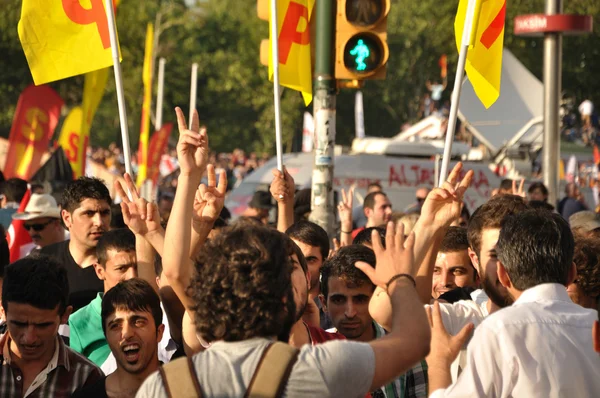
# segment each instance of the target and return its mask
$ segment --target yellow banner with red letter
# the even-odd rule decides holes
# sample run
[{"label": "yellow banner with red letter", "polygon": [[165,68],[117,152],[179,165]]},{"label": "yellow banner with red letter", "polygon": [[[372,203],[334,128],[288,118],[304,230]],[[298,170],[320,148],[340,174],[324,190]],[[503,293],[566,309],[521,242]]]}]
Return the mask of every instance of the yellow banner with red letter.
[{"label": "yellow banner with red letter", "polygon": [[[306,105],[312,101],[312,87],[310,21],[315,0],[277,0],[277,4],[279,63],[280,85],[297,91],[301,91]],[[273,61],[271,52],[269,49],[269,79],[273,79]]]},{"label": "yellow banner with red letter", "polygon": [[71,165],[75,179],[85,174],[86,153],[89,142],[89,138],[92,121],[103,96],[110,69],[110,67],[98,70],[85,74],[83,99],[83,103],[82,107],[74,107],[64,121],[59,140],[59,144],[63,149]]},{"label": "yellow banner with red letter", "polygon": [[49,141],[58,123],[63,102],[59,95],[49,86],[38,86],[30,85],[23,92],[19,98],[12,125],[9,138],[10,145],[4,168],[4,174],[6,178],[16,177],[28,180],[36,172],[40,165],[42,156],[48,149]]},{"label": "yellow banner with red letter", "polygon": [[21,18],[18,24],[18,32],[35,84],[38,85],[85,73],[113,65],[107,17],[104,6],[104,0],[23,0]]},{"label": "yellow banner with red letter", "polygon": [[148,152],[148,148],[150,128],[150,112],[152,96],[152,69],[153,41],[154,39],[153,26],[150,22],[147,26],[144,61],[143,68],[143,76],[144,94],[142,112],[140,127],[140,132],[138,152],[138,164],[137,185],[141,186],[147,177]]},{"label": "yellow banner with red letter", "polygon": [[[474,44],[468,51],[466,69],[467,75],[478,97],[487,109],[499,98],[502,66],[502,57],[506,8],[506,0],[477,0],[476,11],[473,21],[473,29],[475,33]],[[455,35],[457,46],[460,50],[462,39],[462,34],[467,14],[467,8],[469,0],[460,0],[455,21]]]}]

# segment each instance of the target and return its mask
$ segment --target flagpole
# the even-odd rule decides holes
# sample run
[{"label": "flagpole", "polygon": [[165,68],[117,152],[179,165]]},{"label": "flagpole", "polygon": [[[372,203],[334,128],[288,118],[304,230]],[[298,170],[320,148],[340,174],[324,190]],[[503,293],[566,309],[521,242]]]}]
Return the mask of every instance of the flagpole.
[{"label": "flagpole", "polygon": [[105,5],[107,16],[114,70],[118,104],[119,115],[123,149],[126,172],[132,176],[131,158],[129,138],[127,116],[125,102],[123,84],[119,54],[119,49],[117,39],[117,35],[115,18],[112,0],[105,0]]},{"label": "flagpole", "polygon": [[280,97],[279,60],[278,37],[277,0],[271,0],[271,20],[270,18],[272,60],[273,74],[275,120],[276,144],[276,148],[277,166],[278,170],[283,171],[282,135],[281,126],[281,110]]},{"label": "flagpole", "polygon": [[452,149],[458,113],[459,103],[464,76],[468,50],[472,40],[473,27],[473,23],[475,15],[477,0],[469,0],[466,13],[458,62],[452,95],[450,112],[448,120],[448,125],[446,133],[445,142],[441,168],[437,185],[441,187],[446,180],[451,159]]},{"label": "flagpole", "polygon": [[192,65],[190,93],[190,99],[189,116],[188,120],[191,124],[193,113],[196,108],[197,88],[197,80],[198,64],[194,62]]},{"label": "flagpole", "polygon": [[156,109],[156,121],[155,130],[158,131],[162,128],[163,106],[164,79],[165,64],[166,62],[165,58],[161,57],[159,61],[158,82],[157,94]]}]

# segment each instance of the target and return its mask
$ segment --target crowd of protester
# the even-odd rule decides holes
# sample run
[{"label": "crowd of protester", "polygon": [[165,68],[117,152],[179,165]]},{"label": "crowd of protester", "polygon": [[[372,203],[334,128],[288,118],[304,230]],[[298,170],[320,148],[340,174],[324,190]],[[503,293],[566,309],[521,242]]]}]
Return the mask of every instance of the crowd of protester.
[{"label": "crowd of protester", "polygon": [[[305,219],[311,210],[298,202],[307,193],[297,190],[289,172],[274,170],[270,192],[257,192],[242,218],[232,222],[223,203],[231,181],[225,167],[257,168],[261,161],[240,151],[222,159],[210,153],[206,131],[199,129],[196,113],[188,126],[180,109],[176,109],[180,136],[176,151],[178,172],[171,196],[163,193],[155,204],[142,198],[128,174],[113,187],[121,201],[117,207],[102,180],[85,176],[68,184],[58,202],[41,188],[32,195],[24,211],[16,211],[27,189],[27,182],[13,178],[0,183],[0,220],[21,219],[34,242],[21,252],[20,259],[9,265],[7,241],[0,242],[2,288],[0,397],[388,397],[597,397],[600,393],[600,217],[583,203],[576,186],[568,185],[565,198],[555,207],[547,202],[548,192],[542,183],[533,183],[525,193],[523,183],[505,180],[491,199],[469,215],[462,201],[474,175],[457,164],[441,188],[417,190],[415,203],[398,213],[380,185],[372,184],[362,206],[354,206],[352,191],[342,191],[337,209],[339,235],[333,241],[320,226]],[[118,150],[96,155],[96,161],[118,158]],[[269,226],[269,212],[276,206],[277,222]]]}]

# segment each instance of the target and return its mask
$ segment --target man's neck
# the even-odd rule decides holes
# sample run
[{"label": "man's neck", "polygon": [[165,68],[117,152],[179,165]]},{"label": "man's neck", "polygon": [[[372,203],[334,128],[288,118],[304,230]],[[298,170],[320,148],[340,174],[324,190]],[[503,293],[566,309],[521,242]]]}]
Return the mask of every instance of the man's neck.
[{"label": "man's neck", "polygon": [[311,342],[310,335],[306,326],[301,319],[295,323],[292,327],[290,331],[289,344],[294,347],[299,348],[306,344],[310,344]]},{"label": "man's neck", "polygon": [[97,262],[97,258],[95,248],[83,248],[78,245],[72,238],[69,242],[69,250],[75,262],[82,268],[86,268],[92,265]]},{"label": "man's neck", "polygon": [[141,385],[148,376],[159,368],[159,363],[157,357],[156,360],[149,364],[143,372],[136,374],[129,373],[119,366],[117,368],[114,373],[109,375],[106,380],[106,392],[109,397],[134,397]]}]

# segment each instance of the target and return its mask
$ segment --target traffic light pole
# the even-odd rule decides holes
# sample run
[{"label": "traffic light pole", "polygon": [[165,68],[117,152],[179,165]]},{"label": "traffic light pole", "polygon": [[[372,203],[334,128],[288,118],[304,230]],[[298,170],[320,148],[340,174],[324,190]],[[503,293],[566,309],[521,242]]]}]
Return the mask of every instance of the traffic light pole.
[{"label": "traffic light pole", "polygon": [[334,153],[336,130],[336,81],[334,76],[335,64],[334,48],[335,34],[336,0],[316,0],[316,33],[313,110],[315,125],[315,160],[312,178],[311,212],[310,220],[318,224],[332,237],[334,233],[335,208],[333,200]]}]

